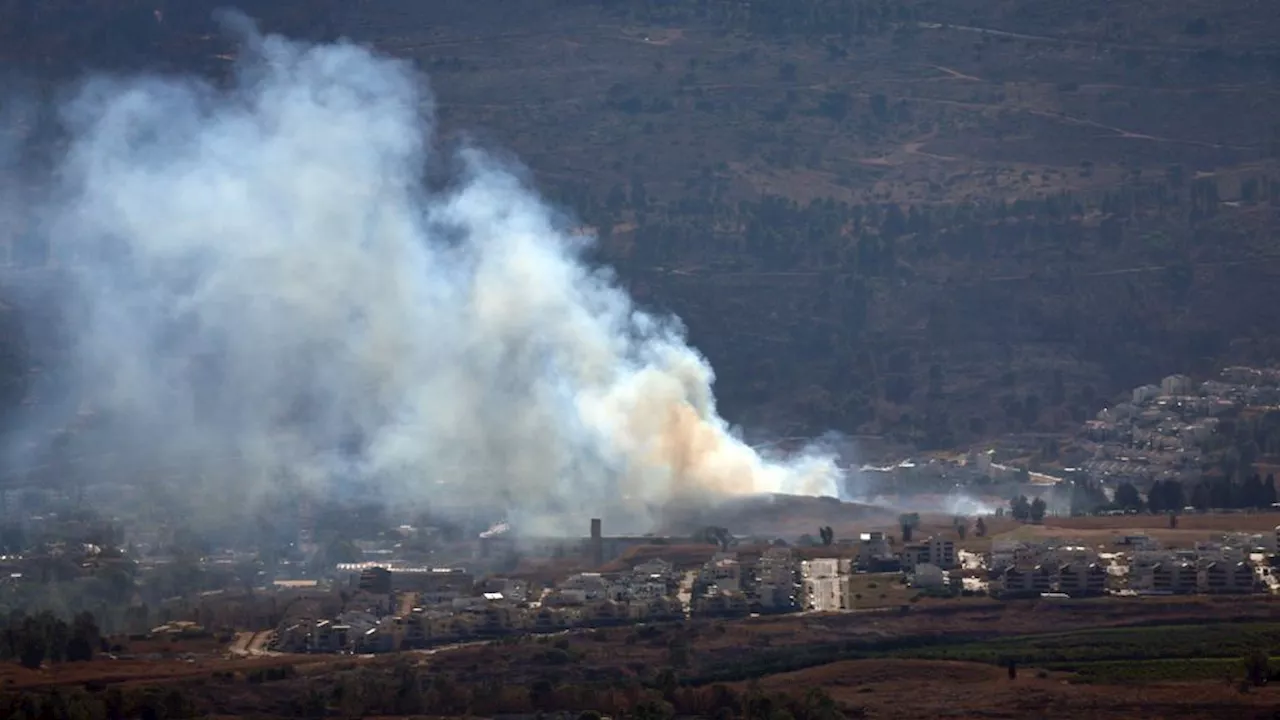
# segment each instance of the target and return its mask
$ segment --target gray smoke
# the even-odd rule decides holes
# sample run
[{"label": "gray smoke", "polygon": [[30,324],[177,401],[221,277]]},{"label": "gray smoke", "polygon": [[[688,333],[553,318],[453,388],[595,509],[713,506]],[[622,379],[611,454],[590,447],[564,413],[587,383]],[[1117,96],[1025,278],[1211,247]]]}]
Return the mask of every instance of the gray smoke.
[{"label": "gray smoke", "polygon": [[[773,461],[741,442],[715,411],[711,367],[686,343],[679,323],[638,311],[610,274],[579,261],[586,244],[502,164],[474,148],[443,159],[433,145],[431,102],[412,68],[349,43],[308,46],[246,30],[235,80],[227,90],[192,79],[96,77],[82,86],[63,113],[73,141],[59,164],[59,184],[43,218],[55,255],[71,271],[84,314],[77,320],[74,377],[96,419],[98,444],[115,452],[114,473],[169,477],[200,506],[236,510],[268,491],[297,486],[324,493],[371,492],[396,505],[487,509],[540,532],[576,531],[587,514],[606,517],[613,526],[646,527],[660,508],[764,491],[835,496],[842,476],[831,456],[815,450]],[[458,168],[448,189],[429,189],[422,178],[426,165],[451,163]]]}]

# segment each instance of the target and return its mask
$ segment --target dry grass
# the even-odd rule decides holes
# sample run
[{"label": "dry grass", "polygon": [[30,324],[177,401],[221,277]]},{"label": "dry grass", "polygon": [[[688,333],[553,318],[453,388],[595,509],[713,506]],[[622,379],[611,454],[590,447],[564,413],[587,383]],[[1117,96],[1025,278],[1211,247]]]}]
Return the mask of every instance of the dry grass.
[{"label": "dry grass", "polygon": [[765,689],[793,691],[821,687],[840,702],[864,709],[868,717],[881,719],[964,718],[1084,717],[1097,718],[1244,718],[1267,717],[1280,698],[1280,688],[1268,688],[1242,695],[1233,686],[1217,683],[1147,685],[1123,688],[1071,684],[1063,673],[1039,673],[1024,667],[1016,680],[1009,680],[1005,670],[990,665],[956,662],[901,660],[845,661],[801,671],[768,676],[760,682]]}]

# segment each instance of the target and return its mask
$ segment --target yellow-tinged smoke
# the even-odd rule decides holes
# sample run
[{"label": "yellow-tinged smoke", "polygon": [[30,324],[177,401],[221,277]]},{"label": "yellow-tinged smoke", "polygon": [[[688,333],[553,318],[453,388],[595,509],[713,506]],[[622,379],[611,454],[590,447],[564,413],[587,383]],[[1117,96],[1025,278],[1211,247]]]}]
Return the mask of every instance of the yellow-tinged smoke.
[{"label": "yellow-tinged smoke", "polygon": [[[810,451],[786,462],[768,461],[737,437],[715,411],[711,367],[686,342],[678,322],[639,311],[609,274],[578,259],[584,243],[506,167],[473,148],[445,157],[428,141],[432,124],[422,79],[403,64],[349,44],[309,46],[247,32],[236,85],[219,90],[194,80],[97,78],[88,84],[64,113],[74,137],[46,223],[77,268],[77,287],[90,309],[78,336],[81,380],[110,421],[110,445],[148,457],[180,458],[204,470],[217,495],[236,505],[284,480],[334,492],[373,487],[388,502],[504,511],[526,526],[561,533],[588,515],[606,517],[613,527],[647,525],[649,510],[752,493],[836,494],[841,475],[831,457]],[[458,168],[447,189],[426,188],[424,166]]]}]

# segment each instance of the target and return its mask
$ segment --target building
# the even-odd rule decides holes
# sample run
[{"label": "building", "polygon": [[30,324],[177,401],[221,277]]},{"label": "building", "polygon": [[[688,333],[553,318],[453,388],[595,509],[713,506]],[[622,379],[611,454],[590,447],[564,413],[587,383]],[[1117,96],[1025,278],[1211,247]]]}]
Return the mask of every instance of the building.
[{"label": "building", "polygon": [[1095,563],[1068,563],[1060,566],[1058,574],[1058,588],[1060,592],[1073,596],[1091,596],[1104,594],[1106,589],[1107,572],[1105,568]]},{"label": "building", "polygon": [[833,612],[849,609],[853,606],[848,576],[811,577],[804,581],[805,599],[806,609],[821,612]]},{"label": "building", "polygon": [[455,598],[470,595],[475,583],[474,576],[461,568],[394,568],[390,571],[392,591],[397,592],[411,592],[421,594],[423,604],[437,604],[450,602]]},{"label": "building", "polygon": [[384,567],[377,566],[367,568],[361,571],[357,583],[357,588],[362,591],[380,595],[389,595],[392,591],[392,572]]},{"label": "building", "polygon": [[910,573],[915,567],[921,564],[927,564],[929,561],[929,548],[923,543],[911,543],[903,546],[902,552],[900,554],[900,559],[903,570]]},{"label": "building", "polygon": [[1031,589],[1036,592],[1041,593],[1053,592],[1055,588],[1055,570],[1054,566],[1041,564],[1036,566],[1031,573]]},{"label": "building", "polygon": [[944,538],[932,537],[926,543],[928,550],[927,562],[945,570],[955,568],[957,564],[957,555],[954,541]]},{"label": "building", "polygon": [[1236,563],[1212,562],[1205,568],[1205,589],[1210,593],[1249,593],[1257,591],[1260,585],[1252,567],[1248,564],[1243,562]]},{"label": "building", "polygon": [[1184,375],[1178,374],[1173,374],[1162,379],[1160,389],[1162,395],[1167,396],[1181,396],[1194,394],[1195,388],[1194,384],[1190,378]]},{"label": "building", "polygon": [[1153,385],[1144,385],[1133,389],[1132,394],[1132,404],[1140,406],[1159,397],[1161,392],[1160,388]]},{"label": "building", "polygon": [[887,536],[882,532],[865,532],[860,534],[857,549],[856,562],[859,570],[866,571],[875,569],[878,564],[891,558],[893,554]]},{"label": "building", "polygon": [[756,600],[763,610],[783,610],[792,609],[796,606],[798,586],[796,577],[797,569],[795,561],[789,548],[770,548],[764,552],[756,566]]},{"label": "building", "polygon": [[1196,591],[1199,585],[1197,568],[1193,563],[1182,561],[1178,562],[1157,563],[1150,568],[1150,589],[1158,593],[1181,594],[1192,593]]},{"label": "building", "polygon": [[735,557],[725,556],[718,556],[711,561],[705,564],[699,573],[698,582],[705,586],[714,586],[719,592],[738,592],[742,588],[741,577],[741,564]]},{"label": "building", "polygon": [[1000,580],[1003,587],[1003,591],[1009,593],[1022,593],[1031,591],[1033,588],[1033,580],[1032,573],[1027,569],[1014,566],[1010,566],[1005,569]]}]

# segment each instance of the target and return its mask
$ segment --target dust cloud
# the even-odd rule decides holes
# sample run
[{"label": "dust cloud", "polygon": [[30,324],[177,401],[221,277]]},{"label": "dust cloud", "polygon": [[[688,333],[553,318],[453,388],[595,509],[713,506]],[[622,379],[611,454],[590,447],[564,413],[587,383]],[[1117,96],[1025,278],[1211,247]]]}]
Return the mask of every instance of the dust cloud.
[{"label": "dust cloud", "polygon": [[[433,137],[432,99],[412,67],[350,43],[307,45],[257,32],[243,18],[234,22],[241,44],[233,83],[218,87],[190,77],[93,77],[61,108],[70,143],[57,162],[56,185],[38,212],[57,264],[69,269],[74,348],[68,371],[94,421],[76,442],[113,453],[98,470],[156,482],[191,497],[194,508],[236,510],[267,494],[295,488],[328,494],[370,496],[396,507],[428,507],[503,517],[532,532],[579,532],[586,516],[604,517],[613,529],[645,530],[664,508],[757,493],[838,495],[843,475],[832,455],[814,448],[780,459],[747,446],[715,410],[712,367],[687,343],[679,321],[638,310],[609,272],[581,260],[589,243],[522,181],[520,171],[476,148],[442,151]],[[427,167],[450,169],[447,184],[427,183]]]}]

